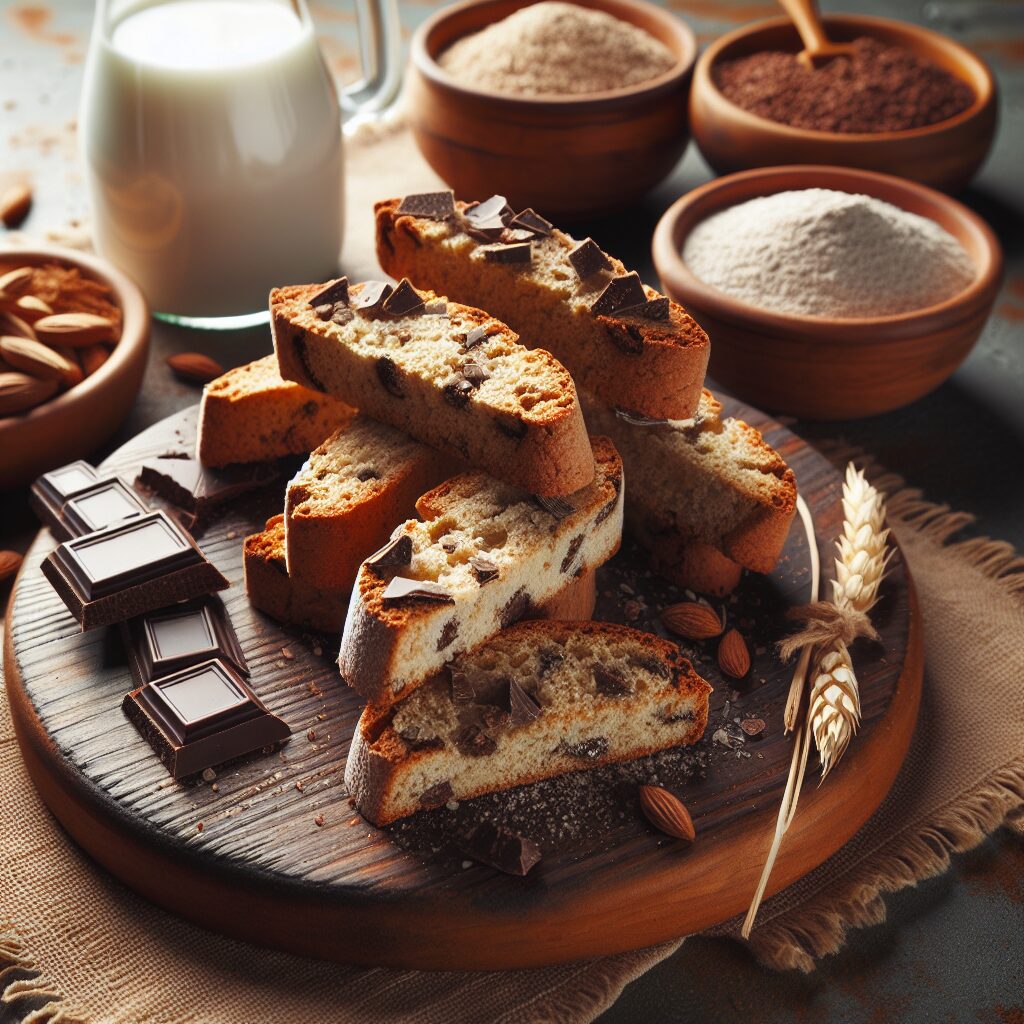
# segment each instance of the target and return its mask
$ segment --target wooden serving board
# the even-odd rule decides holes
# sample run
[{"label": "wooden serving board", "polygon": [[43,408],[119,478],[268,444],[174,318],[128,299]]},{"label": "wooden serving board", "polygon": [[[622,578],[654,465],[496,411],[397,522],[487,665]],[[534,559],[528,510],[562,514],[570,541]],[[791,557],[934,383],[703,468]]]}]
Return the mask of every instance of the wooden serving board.
[{"label": "wooden serving board", "polygon": [[[29,551],[9,607],[4,671],[18,738],[30,775],[56,817],[84,849],[125,883],[167,909],[220,932],[303,954],[361,964],[441,969],[513,968],[588,958],[656,943],[710,926],[746,910],[766,853],[791,756],[780,722],[792,668],[779,664],[772,645],[788,629],[784,609],[807,599],[810,564],[804,532],[796,521],[778,569],[769,577],[747,576],[725,608],[750,643],[754,668],[742,684],[726,680],[716,668],[714,641],[688,647],[696,668],[714,685],[709,726],[701,744],[424,813],[380,831],[352,811],[342,773],[360,702],[340,681],[334,663],[337,641],[286,631],[249,607],[242,583],[242,539],[282,507],[283,484],[230,510],[201,537],[202,547],[233,584],[224,596],[260,695],[294,730],[284,750],[226,767],[213,784],[176,784],[121,712],[121,698],[132,686],[116,630],[82,634],[38,569],[54,542],[44,530]],[[879,805],[900,767],[913,730],[922,680],[921,631],[910,577],[897,554],[874,617],[882,642],[859,641],[854,652],[863,701],[863,729],[825,786],[809,781],[769,886],[770,893],[809,872],[842,845]],[[831,465],[804,441],[755,411],[731,402],[727,410],[760,427],[792,466],[815,520],[826,578],[840,521],[840,479]],[[660,633],[659,612],[684,595],[648,572],[642,553],[628,544],[599,577],[598,616]],[[545,857],[526,878],[509,877],[464,859],[457,837],[488,816],[534,837]],[[689,847],[653,831],[637,809],[638,782],[656,782],[677,791],[692,813],[699,838]],[[156,424],[113,455],[106,465],[131,480],[141,459],[193,446],[194,409]],[[762,738],[728,746],[721,735],[743,735],[734,721],[750,716],[768,722]]]}]

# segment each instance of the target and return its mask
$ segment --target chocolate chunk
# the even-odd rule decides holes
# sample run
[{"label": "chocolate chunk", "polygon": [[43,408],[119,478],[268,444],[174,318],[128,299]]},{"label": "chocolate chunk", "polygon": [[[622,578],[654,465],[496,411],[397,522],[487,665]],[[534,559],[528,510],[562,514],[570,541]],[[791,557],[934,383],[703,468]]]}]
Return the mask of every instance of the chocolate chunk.
[{"label": "chocolate chunk", "polygon": [[352,308],[368,313],[379,311],[383,303],[391,294],[393,290],[392,286],[383,281],[371,280],[362,283],[359,292],[353,296],[350,301]]},{"label": "chocolate chunk", "polygon": [[60,511],[60,517],[63,527],[62,536],[78,537],[151,511],[136,493],[117,477],[112,477],[99,482],[69,498]]},{"label": "chocolate chunk", "polygon": [[71,497],[86,490],[101,481],[101,477],[91,465],[83,461],[76,461],[41,476],[32,485],[28,501],[36,515],[43,524],[48,527],[58,540],[67,539],[70,535],[61,517],[61,509]]},{"label": "chocolate chunk", "polygon": [[468,351],[484,341],[488,337],[495,333],[499,333],[499,328],[493,325],[475,327],[466,334],[462,343],[464,349]]},{"label": "chocolate chunk", "polygon": [[453,703],[463,705],[472,703],[476,696],[474,688],[465,674],[457,669],[450,669],[450,695]]},{"label": "chocolate chunk", "polygon": [[364,468],[358,472],[357,479],[361,482],[366,482],[373,479],[380,479],[380,474],[372,468]]},{"label": "chocolate chunk", "polygon": [[560,747],[561,751],[569,756],[583,760],[595,760],[605,755],[608,749],[608,740],[604,737],[598,736],[574,743],[562,743]]},{"label": "chocolate chunk", "polygon": [[403,278],[395,290],[384,300],[382,308],[387,315],[397,318],[421,314],[425,307],[424,300],[407,279]]},{"label": "chocolate chunk", "polygon": [[597,693],[610,697],[621,697],[631,694],[632,690],[624,679],[618,673],[599,665],[594,668],[593,677]]},{"label": "chocolate chunk", "polygon": [[532,603],[526,588],[521,588],[514,593],[500,613],[499,620],[501,628],[504,629],[527,617],[532,608]]},{"label": "chocolate chunk", "polygon": [[632,323],[608,323],[605,328],[605,332],[610,341],[626,355],[637,355],[643,352],[645,343],[643,333],[640,327]]},{"label": "chocolate chunk", "polygon": [[569,254],[569,259],[579,278],[583,281],[600,271],[611,271],[612,263],[601,249],[591,238],[587,238],[576,246]]},{"label": "chocolate chunk", "polygon": [[518,727],[527,724],[539,717],[542,712],[541,705],[514,679],[509,679],[508,684],[508,692],[507,699],[511,726]]},{"label": "chocolate chunk", "polygon": [[350,308],[337,302],[334,307],[330,318],[331,322],[339,326],[343,326],[351,321],[355,315]]},{"label": "chocolate chunk", "polygon": [[505,228],[512,216],[512,211],[503,196],[495,195],[489,199],[466,210],[464,216],[468,233],[497,238]]},{"label": "chocolate chunk", "polygon": [[316,314],[321,321],[327,321],[331,319],[334,309],[333,303],[325,303],[320,305],[313,307]]},{"label": "chocolate chunk", "polygon": [[668,319],[670,311],[670,303],[667,297],[662,296],[657,298],[648,300],[637,305],[623,308],[618,311],[618,316],[627,317],[638,317],[653,321],[662,321]]},{"label": "chocolate chunk", "polygon": [[373,569],[378,569],[407,566],[411,564],[413,550],[412,539],[408,534],[399,534],[391,539],[376,552],[366,559],[366,564]]},{"label": "chocolate chunk", "polygon": [[447,302],[443,299],[433,300],[425,304],[422,315],[443,316],[447,315]]},{"label": "chocolate chunk", "polygon": [[474,828],[465,841],[464,850],[473,858],[504,873],[517,876],[525,876],[541,859],[540,850],[532,840],[490,822],[482,822]]},{"label": "chocolate chunk", "polygon": [[668,420],[651,418],[642,414],[616,407],[615,412],[616,417],[629,424],[635,426],[643,427],[650,426],[658,426],[666,424]]},{"label": "chocolate chunk", "polygon": [[509,223],[510,228],[524,229],[538,236],[549,236],[553,230],[553,224],[538,214],[531,207],[526,209],[514,216]]},{"label": "chocolate chunk", "polygon": [[464,408],[469,402],[475,389],[469,381],[461,376],[443,386],[443,395],[446,402],[455,408]]},{"label": "chocolate chunk", "polygon": [[482,726],[491,733],[495,731],[507,728],[510,724],[510,715],[507,709],[492,705],[484,705],[480,713],[480,717]]},{"label": "chocolate chunk", "polygon": [[475,388],[477,388],[490,377],[480,364],[470,361],[466,361],[462,366],[462,373],[468,383]]},{"label": "chocolate chunk", "polygon": [[479,247],[479,251],[483,254],[484,259],[489,262],[505,264],[529,264],[532,260],[532,246],[530,241],[508,244],[492,244]]},{"label": "chocolate chunk", "polygon": [[530,242],[534,236],[531,231],[525,229],[510,227],[506,227],[500,235],[499,241],[505,245],[510,245],[518,243]]},{"label": "chocolate chunk", "polygon": [[584,535],[580,534],[575,537],[571,540],[566,554],[560,566],[560,571],[562,574],[569,572],[582,545],[584,540]]},{"label": "chocolate chunk", "polygon": [[546,676],[550,674],[564,663],[564,655],[556,651],[545,649],[539,653],[539,671],[542,676]]},{"label": "chocolate chunk", "polygon": [[442,806],[453,799],[454,793],[449,780],[443,780],[430,787],[422,793],[419,799],[419,806],[424,809]]},{"label": "chocolate chunk", "polygon": [[453,618],[446,622],[438,638],[435,651],[440,652],[444,650],[453,643],[459,632],[459,625],[458,618]]},{"label": "chocolate chunk", "polygon": [[384,604],[391,604],[406,600],[419,599],[439,603],[454,603],[454,599],[448,590],[439,584],[429,581],[418,581],[396,576],[388,584],[382,596]]},{"label": "chocolate chunk", "polygon": [[595,525],[599,525],[606,521],[614,512],[618,504],[617,498],[609,502],[600,510],[595,518]]},{"label": "chocolate chunk", "polygon": [[455,213],[454,193],[449,190],[436,192],[415,194],[404,197],[397,210],[397,215],[408,215],[421,218],[440,221],[453,217]]},{"label": "chocolate chunk", "polygon": [[378,377],[384,389],[397,398],[405,398],[401,385],[401,372],[395,362],[389,357],[383,356],[378,358],[375,365]]},{"label": "chocolate chunk", "polygon": [[633,272],[625,276],[613,278],[598,297],[591,308],[591,312],[596,316],[612,316],[622,309],[643,304],[647,299],[643,286],[637,273]]},{"label": "chocolate chunk", "polygon": [[568,499],[561,497],[552,497],[534,496],[535,501],[541,509],[560,520],[564,519],[576,511],[575,507]]},{"label": "chocolate chunk", "polygon": [[521,419],[517,417],[509,415],[510,416],[501,416],[495,419],[495,424],[500,432],[506,436],[514,440],[522,440],[528,432],[528,425]]},{"label": "chocolate chunk", "polygon": [[495,563],[479,555],[474,555],[469,559],[469,563],[474,572],[478,583],[483,585],[499,577],[499,568]]},{"label": "chocolate chunk", "polygon": [[455,739],[455,744],[458,750],[465,755],[472,757],[486,756],[494,752],[496,748],[496,742],[477,725],[469,725],[460,731]]},{"label": "chocolate chunk", "polygon": [[[330,306],[332,313],[335,305],[339,303],[346,307],[349,303],[349,285],[348,278],[343,276],[332,282],[310,299],[309,305],[319,313],[320,307],[326,305]],[[328,318],[321,315],[321,319]]]}]

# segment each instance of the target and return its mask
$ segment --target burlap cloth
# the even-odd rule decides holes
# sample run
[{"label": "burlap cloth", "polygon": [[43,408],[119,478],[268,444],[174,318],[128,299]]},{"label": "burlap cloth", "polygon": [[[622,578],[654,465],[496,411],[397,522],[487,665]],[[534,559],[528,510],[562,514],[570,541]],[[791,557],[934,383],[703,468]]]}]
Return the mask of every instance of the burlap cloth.
[{"label": "burlap cloth", "polygon": [[[594,962],[518,972],[475,974],[352,969],[261,950],[199,930],[148,904],[91,864],[65,836],[37,797],[20,761],[4,691],[0,691],[0,983],[6,1000],[28,999],[28,1021],[227,1024],[341,1022],[588,1022],[614,1001],[623,986],[678,949],[679,942]],[[924,501],[892,476],[875,479],[890,495],[890,518],[915,579],[925,622],[926,682],[916,736],[897,782],[881,808],[849,844],[813,873],[763,905],[751,947],[770,966],[810,970],[816,957],[838,950],[848,927],[880,922],[886,913],[882,895],[945,870],[952,853],[969,849],[1004,822],[1024,835],[1024,560],[1005,543],[984,539],[952,540],[970,518]],[[365,133],[350,147],[347,269],[358,277],[373,269],[369,200],[432,184],[434,180],[403,133],[375,133],[371,146]],[[736,934],[739,922],[731,922],[718,933]]]}]

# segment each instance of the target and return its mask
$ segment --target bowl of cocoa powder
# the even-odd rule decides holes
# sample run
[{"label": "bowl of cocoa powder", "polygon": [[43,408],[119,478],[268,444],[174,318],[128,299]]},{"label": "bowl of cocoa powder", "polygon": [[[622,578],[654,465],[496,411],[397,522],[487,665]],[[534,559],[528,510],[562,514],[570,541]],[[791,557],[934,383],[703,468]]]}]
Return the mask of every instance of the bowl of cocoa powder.
[{"label": "bowl of cocoa powder", "polygon": [[964,187],[983,164],[996,133],[997,91],[990,69],[976,54],[948,37],[909,23],[867,16],[837,15],[822,18],[831,41],[854,44],[851,53],[809,69],[795,58],[803,46],[792,23],[784,17],[757,22],[721,37],[703,53],[695,69],[689,109],[693,136],[705,159],[719,173],[784,164],[828,164],[892,173],[950,192]]},{"label": "bowl of cocoa powder", "polygon": [[127,415],[140,389],[149,347],[149,310],[137,285],[97,255],[41,242],[0,248],[0,491],[21,486],[47,470],[91,454],[116,431]]}]

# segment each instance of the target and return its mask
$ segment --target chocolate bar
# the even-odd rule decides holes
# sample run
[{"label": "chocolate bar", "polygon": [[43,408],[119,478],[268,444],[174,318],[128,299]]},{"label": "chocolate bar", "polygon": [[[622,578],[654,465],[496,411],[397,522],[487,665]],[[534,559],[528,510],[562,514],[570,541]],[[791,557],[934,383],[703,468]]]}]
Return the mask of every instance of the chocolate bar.
[{"label": "chocolate bar", "polygon": [[66,501],[59,515],[67,537],[77,537],[103,529],[130,518],[145,514],[150,510],[140,497],[118,477],[111,477],[101,480],[84,490],[77,493]]},{"label": "chocolate bar", "polygon": [[125,621],[135,616],[228,587],[229,583],[205,556],[188,533],[161,511],[149,513],[63,543],[47,556],[41,567],[45,575],[84,630]]},{"label": "chocolate bar", "polygon": [[122,625],[122,632],[134,681],[140,686],[208,660],[217,659],[229,664],[243,676],[249,676],[247,663],[223,603],[218,596],[208,595],[139,616]]},{"label": "chocolate bar", "polygon": [[87,489],[100,480],[99,474],[88,462],[77,461],[40,476],[31,487],[29,498],[30,505],[38,518],[59,540],[67,539],[70,535],[61,518],[61,510],[69,498]]},{"label": "chocolate bar", "polygon": [[253,752],[275,746],[291,735],[287,724],[269,711],[232,666],[218,659],[211,659],[151,682],[127,694],[121,704],[125,714],[149,743],[175,779],[182,779]]}]

